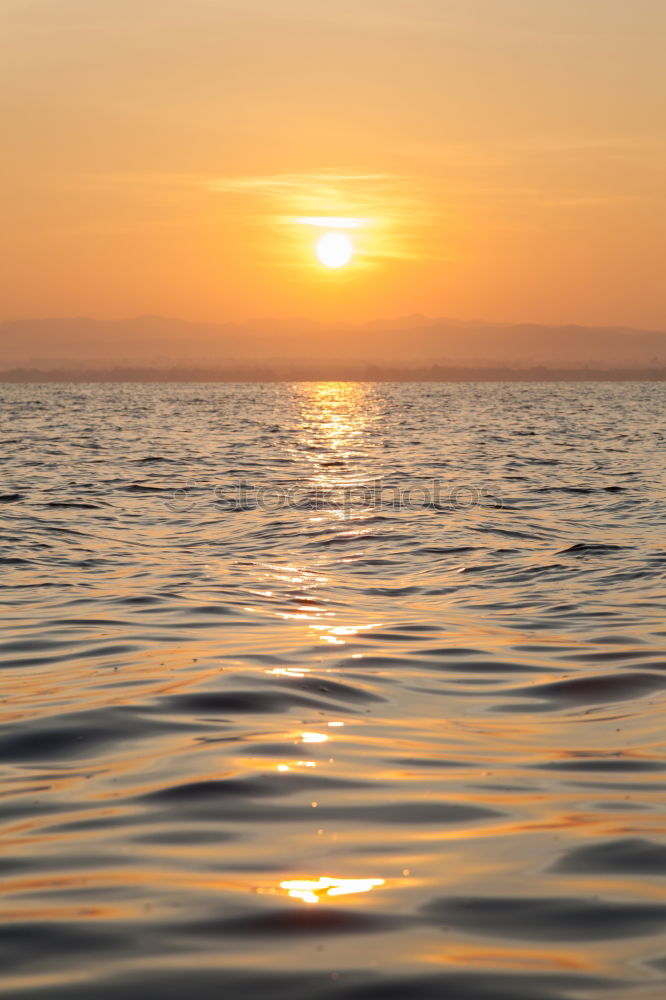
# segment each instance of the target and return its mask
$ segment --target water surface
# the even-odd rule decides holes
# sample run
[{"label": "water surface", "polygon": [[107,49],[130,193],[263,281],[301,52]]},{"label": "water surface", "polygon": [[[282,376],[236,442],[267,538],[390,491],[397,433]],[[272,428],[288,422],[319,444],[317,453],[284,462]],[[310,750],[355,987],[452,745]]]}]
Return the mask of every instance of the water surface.
[{"label": "water surface", "polygon": [[45,1000],[229,998],[362,1000],[411,996],[477,1000],[662,997],[666,989],[664,545],[664,390],[660,384],[404,385],[304,383],[291,385],[3,386],[2,591],[4,630],[0,676],[0,955],[4,995]]}]

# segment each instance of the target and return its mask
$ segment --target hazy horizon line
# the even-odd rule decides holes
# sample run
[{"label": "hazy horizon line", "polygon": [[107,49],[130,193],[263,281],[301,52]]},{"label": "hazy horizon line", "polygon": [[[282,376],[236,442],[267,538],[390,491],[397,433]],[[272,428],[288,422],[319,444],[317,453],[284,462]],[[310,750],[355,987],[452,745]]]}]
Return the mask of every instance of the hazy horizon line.
[{"label": "hazy horizon line", "polygon": [[50,369],[22,366],[0,369],[0,384],[128,384],[198,384],[321,382],[393,382],[397,383],[500,382],[666,382],[666,363],[659,366],[610,366],[605,368],[598,365],[561,366],[549,365],[513,366],[491,365],[485,366],[429,364],[393,366],[367,363],[273,365],[269,362],[222,367],[174,365],[169,367],[127,365],[101,366],[86,368],[61,365]]},{"label": "hazy horizon line", "polygon": [[363,319],[338,319],[324,320],[300,314],[289,315],[284,317],[255,315],[239,318],[202,319],[156,312],[138,312],[114,316],[103,316],[91,314],[35,314],[0,318],[0,326],[29,323],[68,322],[87,322],[99,324],[118,324],[152,320],[199,326],[239,327],[274,324],[281,327],[290,324],[306,324],[322,328],[375,326],[384,323],[413,322],[458,324],[462,326],[477,326],[504,328],[536,327],[548,329],[574,329],[624,331],[634,331],[638,333],[666,333],[666,319],[662,326],[645,326],[623,323],[586,322],[577,320],[562,321],[530,319],[493,319],[480,316],[471,318],[456,316],[415,312],[381,316]]}]

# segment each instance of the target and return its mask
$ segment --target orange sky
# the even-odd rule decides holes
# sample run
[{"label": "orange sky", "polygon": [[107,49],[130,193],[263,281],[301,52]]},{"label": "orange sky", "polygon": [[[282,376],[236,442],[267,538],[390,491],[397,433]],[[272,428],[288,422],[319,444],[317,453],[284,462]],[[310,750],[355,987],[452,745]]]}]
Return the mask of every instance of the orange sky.
[{"label": "orange sky", "polygon": [[[474,318],[666,327],[664,168],[666,160],[666,4],[661,0],[395,0],[36,0],[4,0],[0,8],[3,223],[0,247],[0,318],[80,314],[111,317],[151,313],[220,321],[260,316],[365,319],[414,313]],[[349,267],[330,272],[317,263],[313,247],[322,229],[296,220],[321,216],[365,220],[349,233],[357,252]]]}]

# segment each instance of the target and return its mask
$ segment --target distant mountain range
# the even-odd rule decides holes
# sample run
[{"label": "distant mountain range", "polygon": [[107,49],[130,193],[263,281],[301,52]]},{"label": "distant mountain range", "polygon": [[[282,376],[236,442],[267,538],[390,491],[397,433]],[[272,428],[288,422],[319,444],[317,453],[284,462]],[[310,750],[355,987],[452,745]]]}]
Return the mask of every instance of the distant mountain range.
[{"label": "distant mountain range", "polygon": [[231,378],[238,377],[386,377],[432,372],[433,377],[444,377],[449,370],[502,372],[506,369],[535,375],[535,369],[572,370],[592,369],[616,377],[623,371],[636,369],[657,375],[666,367],[666,332],[623,328],[492,323],[417,316],[358,324],[324,324],[303,320],[260,320],[239,324],[194,323],[152,315],[123,320],[68,318],[8,321],[0,324],[0,377],[22,380],[28,375],[55,373],[69,377],[96,376],[117,377],[121,370],[135,377]]}]

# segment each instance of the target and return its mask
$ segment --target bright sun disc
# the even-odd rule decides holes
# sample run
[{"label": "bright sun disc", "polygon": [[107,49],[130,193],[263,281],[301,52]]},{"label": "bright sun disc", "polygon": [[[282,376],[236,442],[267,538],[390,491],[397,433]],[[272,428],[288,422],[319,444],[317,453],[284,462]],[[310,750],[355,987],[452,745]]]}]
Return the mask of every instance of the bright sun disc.
[{"label": "bright sun disc", "polygon": [[341,233],[330,233],[321,237],[317,244],[316,249],[317,256],[320,262],[325,266],[331,268],[339,268],[348,264],[353,257],[354,249],[352,242],[347,236]]}]

